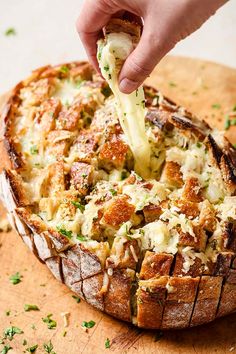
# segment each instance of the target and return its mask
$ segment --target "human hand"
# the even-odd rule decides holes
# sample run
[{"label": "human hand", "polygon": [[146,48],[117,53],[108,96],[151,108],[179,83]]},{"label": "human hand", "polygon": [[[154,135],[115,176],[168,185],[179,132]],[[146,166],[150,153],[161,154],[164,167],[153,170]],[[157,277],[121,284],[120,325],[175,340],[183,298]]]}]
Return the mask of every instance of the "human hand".
[{"label": "human hand", "polygon": [[84,45],[89,59],[99,72],[96,55],[97,49],[97,41],[102,28],[106,25],[112,16],[119,17],[125,10],[142,18],[144,23],[142,35],[139,44],[126,60],[120,73],[119,80],[119,86],[121,91],[125,93],[130,93],[138,88],[142,83],[150,74],[156,65],[162,58],[166,54],[180,41],[198,29],[209,17],[215,13],[218,8],[224,4],[227,0],[207,0],[203,1],[197,0],[99,0],[85,0],[83,7],[77,22],[77,29]]}]

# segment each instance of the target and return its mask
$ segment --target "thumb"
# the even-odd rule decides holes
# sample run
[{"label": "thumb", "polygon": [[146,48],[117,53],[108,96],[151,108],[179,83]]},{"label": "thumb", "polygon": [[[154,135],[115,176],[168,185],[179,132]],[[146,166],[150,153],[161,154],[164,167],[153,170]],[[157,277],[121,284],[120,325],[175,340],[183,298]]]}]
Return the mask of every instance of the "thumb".
[{"label": "thumb", "polygon": [[[137,89],[150,74],[156,65],[166,53],[174,47],[176,43],[172,42],[169,40],[163,43],[160,37],[158,38],[157,33],[144,26],[144,29],[140,40],[138,45],[133,52],[129,55],[124,64],[121,70],[119,77],[119,87],[122,92],[128,94],[132,92]],[[155,29],[155,26],[149,26]]]}]

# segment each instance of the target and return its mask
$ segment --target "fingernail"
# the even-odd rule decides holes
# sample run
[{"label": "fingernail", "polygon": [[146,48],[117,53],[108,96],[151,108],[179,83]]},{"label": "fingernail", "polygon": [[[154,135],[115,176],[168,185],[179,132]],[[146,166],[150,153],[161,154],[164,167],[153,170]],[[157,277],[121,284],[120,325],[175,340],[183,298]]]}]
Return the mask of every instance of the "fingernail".
[{"label": "fingernail", "polygon": [[121,92],[122,91],[124,93],[128,94],[134,91],[138,88],[139,84],[138,82],[130,80],[131,79],[125,78],[124,79],[123,78],[119,84],[119,88]]}]

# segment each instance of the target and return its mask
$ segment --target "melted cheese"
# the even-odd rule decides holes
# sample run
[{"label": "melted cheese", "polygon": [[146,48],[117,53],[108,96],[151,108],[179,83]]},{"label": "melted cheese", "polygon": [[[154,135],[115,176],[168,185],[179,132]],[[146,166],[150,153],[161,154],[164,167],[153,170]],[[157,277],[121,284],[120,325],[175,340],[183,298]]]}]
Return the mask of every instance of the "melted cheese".
[{"label": "melted cheese", "polygon": [[142,177],[147,178],[150,174],[150,156],[151,152],[147,136],[145,130],[145,100],[143,88],[141,87],[131,94],[124,94],[119,89],[118,80],[118,76],[120,68],[117,62],[121,60],[124,61],[134,48],[133,45],[131,36],[124,33],[112,33],[107,35],[106,42],[103,40],[98,40],[98,56],[99,64],[102,74],[109,84],[113,92],[116,99],[116,106],[120,123],[125,134],[126,138],[135,158],[135,169]]}]

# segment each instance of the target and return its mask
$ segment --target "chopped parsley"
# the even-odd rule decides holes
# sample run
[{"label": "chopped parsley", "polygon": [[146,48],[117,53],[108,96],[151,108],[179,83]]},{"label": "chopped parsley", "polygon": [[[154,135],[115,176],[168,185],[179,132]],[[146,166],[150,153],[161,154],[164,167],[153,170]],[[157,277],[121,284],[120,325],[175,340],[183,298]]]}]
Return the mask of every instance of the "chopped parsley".
[{"label": "chopped parsley", "polygon": [[5,312],[6,316],[10,316],[10,312],[12,311],[8,310],[6,311]]},{"label": "chopped parsley", "polygon": [[80,241],[86,241],[86,237],[80,234],[77,234],[76,236],[76,240],[77,239]]},{"label": "chopped parsley", "polygon": [[113,189],[110,189],[110,193],[114,196],[118,195],[117,194],[117,191]]},{"label": "chopped parsley", "polygon": [[233,146],[236,150],[236,144],[233,144]]},{"label": "chopped parsley", "polygon": [[203,143],[197,142],[196,145],[198,148],[201,148],[202,144]]},{"label": "chopped parsley", "polygon": [[7,29],[4,34],[6,35],[4,36],[12,36],[16,35],[16,31],[15,28],[11,27]]},{"label": "chopped parsley", "polygon": [[4,332],[4,337],[5,339],[9,339],[11,341],[13,338],[15,334],[20,334],[24,333],[20,328],[13,326],[6,328]]},{"label": "chopped parsley", "polygon": [[45,343],[43,344],[45,352],[48,353],[52,354],[56,354],[53,350],[54,347],[50,339],[49,343]]},{"label": "chopped parsley", "polygon": [[95,322],[92,320],[88,321],[90,322],[83,321],[81,325],[82,327],[87,329],[92,328],[95,326]]},{"label": "chopped parsley", "polygon": [[23,346],[27,345],[27,340],[25,338],[22,343]]},{"label": "chopped parsley", "polygon": [[15,285],[21,282],[22,274],[21,276],[19,272],[17,272],[11,276],[9,277],[11,278],[9,278],[12,284]]},{"label": "chopped parsley", "polygon": [[25,350],[31,353],[34,353],[38,347],[37,343],[36,345],[34,345],[30,347],[29,347]]},{"label": "chopped parsley", "polygon": [[71,201],[71,205],[72,204],[77,208],[83,213],[85,209],[85,206],[80,203],[81,202],[75,201]]},{"label": "chopped parsley", "polygon": [[69,68],[68,67],[63,65],[63,66],[60,67],[60,72],[64,73],[62,74],[67,74],[69,72]]},{"label": "chopped parsley", "polygon": [[81,301],[80,297],[79,297],[75,295],[71,295],[73,296],[71,297],[75,299],[77,303],[80,303]]},{"label": "chopped parsley", "polygon": [[37,305],[27,304],[25,304],[24,307],[24,309],[26,312],[31,311],[39,311],[40,310]]},{"label": "chopped parsley", "polygon": [[233,112],[236,112],[236,104],[235,104],[232,109]]},{"label": "chopped parsley", "polygon": [[211,107],[214,109],[220,109],[221,108],[221,104],[217,103],[214,104],[213,103]]},{"label": "chopped parsley", "polygon": [[85,81],[83,80],[78,80],[76,83],[76,88],[78,89],[82,86]]},{"label": "chopped parsley", "polygon": [[231,120],[227,117],[225,120],[225,122],[224,126],[225,130],[228,130],[230,128],[231,124]]},{"label": "chopped parsley", "polygon": [[56,228],[59,233],[64,236],[68,238],[69,239],[73,238],[72,237],[72,231],[67,230],[58,226]]},{"label": "chopped parsley", "polygon": [[12,349],[14,349],[9,345],[5,345],[2,350],[1,353],[2,354],[7,354],[9,350],[10,351]]},{"label": "chopped parsley", "polygon": [[108,337],[105,341],[105,347],[106,349],[110,348],[110,340]]},{"label": "chopped parsley", "polygon": [[109,65],[105,65],[103,69],[107,72],[109,71]]},{"label": "chopped parsley", "polygon": [[39,150],[38,152],[38,147],[35,145],[34,145],[30,147],[30,152],[33,156],[34,155],[38,154]]},{"label": "chopped parsley", "polygon": [[52,316],[52,314],[47,315],[45,318],[42,318],[42,321],[47,324],[48,329],[53,329],[57,327],[57,322],[51,318]]},{"label": "chopped parsley", "polygon": [[177,84],[175,82],[171,81],[169,83],[170,88],[171,87],[177,87]]}]

